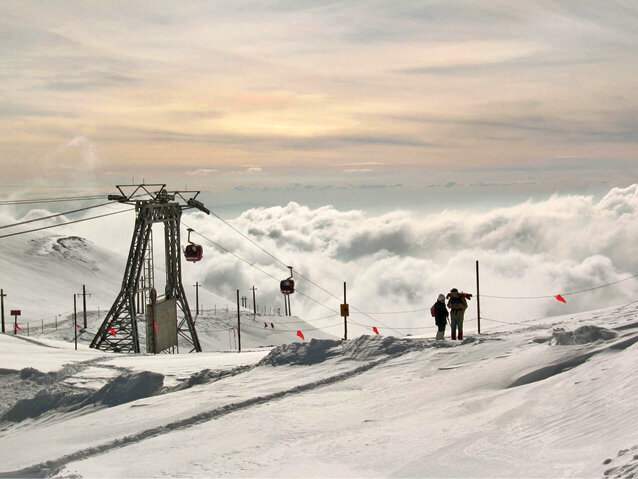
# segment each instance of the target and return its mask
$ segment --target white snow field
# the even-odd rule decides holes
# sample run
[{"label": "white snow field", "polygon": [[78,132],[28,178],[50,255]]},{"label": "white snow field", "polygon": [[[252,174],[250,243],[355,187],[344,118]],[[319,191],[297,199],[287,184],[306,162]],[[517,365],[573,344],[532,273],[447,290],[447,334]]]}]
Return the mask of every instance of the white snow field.
[{"label": "white snow field", "polygon": [[638,429],[636,425],[636,398],[638,394],[638,302],[598,311],[539,320],[478,336],[469,331],[463,342],[416,337],[361,336],[348,341],[320,339],[246,351],[172,355],[121,355],[90,350],[82,343],[77,353],[70,342],[0,335],[1,390],[0,477],[301,477],[636,477],[638,473]]}]

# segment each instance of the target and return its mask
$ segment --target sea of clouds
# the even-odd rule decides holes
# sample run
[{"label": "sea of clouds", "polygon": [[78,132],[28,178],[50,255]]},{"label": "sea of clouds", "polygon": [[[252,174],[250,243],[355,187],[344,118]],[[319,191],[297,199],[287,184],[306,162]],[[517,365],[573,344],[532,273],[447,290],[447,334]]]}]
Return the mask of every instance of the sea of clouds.
[{"label": "sea of clouds", "polygon": [[[284,309],[278,281],[288,276],[287,264],[294,267],[297,289],[291,299],[292,313],[317,322],[317,326],[336,324],[345,281],[353,323],[382,328],[416,328],[433,325],[428,311],[439,293],[446,293],[453,287],[476,294],[476,260],[480,266],[480,279],[482,328],[497,330],[502,322],[521,322],[541,317],[596,309],[638,300],[638,280],[620,281],[638,273],[638,184],[623,188],[614,188],[598,202],[592,196],[556,195],[542,202],[527,202],[482,213],[449,209],[438,214],[424,215],[402,210],[373,217],[361,210],[341,211],[329,206],[313,209],[295,203],[269,208],[254,208],[227,222],[264,249],[259,248],[216,217],[197,212],[186,212],[182,221],[196,230],[191,238],[205,247],[204,259],[198,264],[183,262],[184,283],[190,296],[191,284],[198,280],[206,289],[235,303],[237,289],[252,302],[251,286],[256,286],[258,306]],[[117,252],[124,259],[128,252],[134,217],[132,212],[67,227],[68,233],[86,237],[96,245]],[[155,231],[156,265],[162,267],[162,231]],[[471,300],[467,316],[469,329],[476,314],[476,299]],[[6,208],[1,213],[5,223],[16,221]],[[577,294],[568,294],[617,282],[622,282]],[[561,293],[568,303],[560,303],[552,297]],[[528,299],[493,298],[488,296],[532,297]],[[113,279],[114,288],[118,288],[122,277]],[[426,331],[401,329],[417,335]],[[182,229],[182,244],[186,239],[186,228]],[[49,234],[61,234],[56,228]]]},{"label": "sea of clouds", "polygon": [[[638,233],[638,184],[624,188],[614,188],[598,202],[589,196],[556,195],[542,202],[528,202],[483,213],[452,210],[425,216],[407,211],[397,211],[379,216],[370,216],[362,211],[340,211],[330,206],[313,209],[294,203],[281,207],[251,209],[228,222],[278,259],[270,256],[217,219],[196,212],[183,219],[204,236],[279,279],[286,278],[285,263],[322,288],[296,276],[298,290],[314,300],[298,295],[292,297],[293,312],[309,318],[324,316],[337,309],[343,293],[343,282],[347,282],[347,299],[352,306],[389,326],[408,327],[430,324],[429,308],[439,294],[454,288],[476,293],[476,260],[480,268],[481,311],[483,318],[517,322],[539,317],[595,309],[638,300],[637,281],[633,279],[579,294],[569,294],[622,280],[638,273],[638,247],[635,240]],[[199,274],[203,283],[223,295],[232,297],[235,290],[258,286],[262,304],[282,305],[278,282],[199,237],[206,250]],[[374,324],[372,317],[355,314],[352,319],[363,324]],[[486,296],[540,297],[548,298],[513,299],[491,298]],[[467,314],[468,318],[476,317],[475,300]],[[567,304],[560,303],[552,297],[563,294]],[[376,314],[417,310],[427,310],[396,314]]]}]

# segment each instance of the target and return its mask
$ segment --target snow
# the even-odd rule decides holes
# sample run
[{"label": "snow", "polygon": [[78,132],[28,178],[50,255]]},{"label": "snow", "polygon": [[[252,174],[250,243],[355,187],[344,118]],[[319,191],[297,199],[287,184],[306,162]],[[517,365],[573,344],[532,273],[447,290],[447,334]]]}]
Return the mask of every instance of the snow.
[{"label": "snow", "polygon": [[[258,477],[340,476],[347,477],[631,477],[638,468],[638,433],[633,420],[638,383],[634,369],[638,355],[638,305],[630,304],[593,312],[545,319],[500,332],[478,335],[468,330],[466,340],[437,342],[430,338],[363,336],[348,341],[319,339],[245,351],[174,355],[125,355],[52,347],[53,339],[43,346],[8,335],[0,335],[0,357],[3,365],[12,364],[1,374],[2,382],[19,375],[21,369],[38,365],[44,373],[57,371],[56,379],[40,380],[38,389],[54,391],[63,380],[65,389],[86,395],[81,407],[63,404],[39,416],[16,422],[4,420],[0,426],[3,475],[23,477],[30,474],[63,477],[208,477],[213,476]],[[20,399],[16,388],[3,389],[3,410]],[[105,384],[102,392],[81,382],[92,379]],[[107,390],[121,392],[104,401]]]},{"label": "snow", "polygon": [[[426,318],[422,336],[352,336],[345,342],[302,317],[254,314],[246,307],[240,310],[242,352],[238,352],[237,315],[233,302],[204,291],[209,307],[197,316],[196,324],[203,354],[116,354],[89,349],[89,344],[119,286],[124,261],[80,237],[35,236],[25,248],[12,238],[0,251],[9,308],[19,303],[30,328],[13,335],[12,321],[7,323],[7,334],[0,334],[0,477],[303,477],[636,477],[638,473],[638,430],[633,419],[638,388],[638,302],[582,313],[493,324],[478,336],[475,321],[467,318],[464,341],[435,341],[431,318]],[[78,344],[75,350],[73,320],[67,304],[89,279],[92,293],[86,329],[78,329]],[[29,288],[47,277],[46,297],[34,298]],[[305,342],[296,335],[297,330],[305,332]]]}]

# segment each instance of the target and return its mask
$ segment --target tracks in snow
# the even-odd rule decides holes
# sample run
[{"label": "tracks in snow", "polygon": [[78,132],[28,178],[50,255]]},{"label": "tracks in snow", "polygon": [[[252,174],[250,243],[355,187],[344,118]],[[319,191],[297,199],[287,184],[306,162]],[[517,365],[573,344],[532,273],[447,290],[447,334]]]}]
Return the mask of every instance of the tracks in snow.
[{"label": "tracks in snow", "polygon": [[68,464],[151,438],[216,419],[231,413],[267,403],[276,400],[310,391],[320,387],[337,383],[361,374],[380,364],[384,363],[399,355],[390,355],[365,364],[348,371],[294,387],[289,389],[244,400],[208,410],[192,416],[175,421],[165,425],[147,429],[138,433],[119,438],[98,446],[83,449],[56,459],[41,463],[18,470],[5,472],[0,472],[0,478],[20,478],[47,477],[55,474]]}]

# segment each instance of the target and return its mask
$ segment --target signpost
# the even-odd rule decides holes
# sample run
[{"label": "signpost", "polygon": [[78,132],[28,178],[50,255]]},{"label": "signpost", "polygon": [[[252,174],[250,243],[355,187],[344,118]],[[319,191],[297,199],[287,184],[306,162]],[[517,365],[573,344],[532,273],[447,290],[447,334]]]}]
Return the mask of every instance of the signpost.
[{"label": "signpost", "polygon": [[21,315],[21,310],[11,310],[10,313],[13,317],[14,315],[14,335],[18,334],[17,333],[18,326],[17,325],[17,317]]}]

